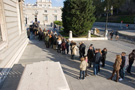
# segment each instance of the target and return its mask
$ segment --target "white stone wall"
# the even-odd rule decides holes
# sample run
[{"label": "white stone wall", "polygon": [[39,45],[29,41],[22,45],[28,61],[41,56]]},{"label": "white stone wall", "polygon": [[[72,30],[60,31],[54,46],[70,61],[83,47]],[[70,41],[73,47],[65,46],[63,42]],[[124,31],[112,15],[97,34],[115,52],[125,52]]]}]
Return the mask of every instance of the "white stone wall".
[{"label": "white stone wall", "polygon": [[18,0],[0,0],[0,2],[2,6],[2,13],[3,23],[2,27],[3,41],[0,42],[0,68],[5,70],[6,68],[10,69],[14,63],[18,63],[16,62],[18,61],[26,46],[28,42],[26,31],[24,27],[23,28],[20,26],[24,26],[24,24],[22,20],[21,22],[22,18],[20,21],[20,19],[19,15],[20,15],[19,13]]},{"label": "white stone wall", "polygon": [[[27,17],[27,22],[28,22],[28,25],[32,24],[32,20],[34,22],[35,21],[36,10],[38,13],[37,13],[37,20],[40,21],[40,24],[43,25],[45,24],[45,25],[51,25],[51,23],[53,23],[55,20],[54,16],[57,16],[57,19],[58,21],[62,21],[61,17],[62,18],[61,16],[62,16],[62,10],[61,10],[61,7],[51,7],[51,6],[50,7],[44,6],[44,5],[46,5],[46,3],[47,3],[48,6],[48,2],[45,3],[44,1],[43,4],[42,4],[43,6],[38,6],[38,5],[36,5],[34,6],[34,5],[30,5],[29,3],[28,5],[25,5],[25,13],[26,15],[25,16]],[[48,19],[47,21],[45,20],[45,15],[47,15]],[[49,5],[51,2],[49,2]],[[47,10],[47,12],[44,11]]]}]

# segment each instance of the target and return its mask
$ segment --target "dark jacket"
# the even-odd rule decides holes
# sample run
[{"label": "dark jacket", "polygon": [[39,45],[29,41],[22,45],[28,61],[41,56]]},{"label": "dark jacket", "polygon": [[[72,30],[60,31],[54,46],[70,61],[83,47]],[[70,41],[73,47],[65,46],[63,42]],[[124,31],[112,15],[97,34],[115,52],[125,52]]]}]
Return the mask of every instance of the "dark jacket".
[{"label": "dark jacket", "polygon": [[53,45],[57,45],[57,37],[54,36],[53,39]]},{"label": "dark jacket", "polygon": [[80,52],[85,54],[85,51],[86,45],[82,43],[82,45],[81,43],[79,50],[80,48]]},{"label": "dark jacket", "polygon": [[69,48],[69,44],[70,46],[69,42],[66,42],[66,48]]},{"label": "dark jacket", "polygon": [[121,67],[122,69],[125,65],[126,58],[127,57],[123,56],[121,58],[122,60]]},{"label": "dark jacket", "polygon": [[102,50],[102,58],[106,59],[107,51]]},{"label": "dark jacket", "polygon": [[93,61],[94,55],[94,51],[90,49],[88,49],[87,54],[89,60],[92,61]]},{"label": "dark jacket", "polygon": [[94,63],[99,64],[101,60],[101,55],[98,51],[98,53],[95,53],[94,59]]},{"label": "dark jacket", "polygon": [[62,43],[61,47],[62,45],[62,50],[63,52],[66,48],[65,44],[66,45],[65,43]]},{"label": "dark jacket", "polygon": [[130,53],[129,56],[129,61],[133,61],[134,63],[135,58],[135,54],[134,53]]}]

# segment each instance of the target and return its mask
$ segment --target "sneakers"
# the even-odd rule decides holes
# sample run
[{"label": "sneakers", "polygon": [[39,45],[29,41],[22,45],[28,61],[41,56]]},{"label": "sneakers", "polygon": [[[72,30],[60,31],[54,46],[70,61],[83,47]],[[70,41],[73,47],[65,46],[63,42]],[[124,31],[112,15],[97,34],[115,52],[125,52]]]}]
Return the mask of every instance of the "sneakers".
[{"label": "sneakers", "polygon": [[124,79],[120,78],[119,81],[122,81]]}]

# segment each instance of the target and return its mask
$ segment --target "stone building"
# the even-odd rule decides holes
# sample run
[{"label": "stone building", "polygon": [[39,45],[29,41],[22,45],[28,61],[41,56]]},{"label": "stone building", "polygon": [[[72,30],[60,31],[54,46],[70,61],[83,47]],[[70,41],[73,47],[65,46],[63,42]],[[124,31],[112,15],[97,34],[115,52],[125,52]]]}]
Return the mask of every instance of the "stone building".
[{"label": "stone building", "polygon": [[57,21],[61,21],[62,9],[61,11],[62,7],[52,7],[52,5],[51,0],[37,0],[36,4],[26,4],[25,7],[25,15],[26,13],[25,18],[25,23],[29,25],[36,21],[41,23],[39,24],[41,25],[51,25],[54,21],[59,20]]},{"label": "stone building", "polygon": [[13,65],[14,64],[18,62],[24,50],[27,45],[28,42],[27,35],[24,22],[23,5],[24,5],[23,2],[25,1],[21,0],[0,0],[0,71],[1,69],[0,76],[0,83],[5,77],[5,73],[9,73],[8,72]]}]

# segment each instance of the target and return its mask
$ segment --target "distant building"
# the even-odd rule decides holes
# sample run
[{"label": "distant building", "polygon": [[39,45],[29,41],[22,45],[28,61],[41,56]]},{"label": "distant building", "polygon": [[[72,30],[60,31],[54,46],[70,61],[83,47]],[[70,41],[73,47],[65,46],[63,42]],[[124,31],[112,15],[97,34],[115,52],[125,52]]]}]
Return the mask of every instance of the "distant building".
[{"label": "distant building", "polygon": [[14,64],[18,62],[24,50],[27,45],[28,41],[26,31],[24,24],[23,3],[25,1],[21,0],[0,0],[0,72],[0,81],[1,83],[4,79],[4,78],[10,69]]},{"label": "distant building", "polygon": [[62,7],[52,7],[52,5],[51,0],[37,0],[36,4],[26,4],[25,7],[25,23],[29,25],[36,21],[41,23],[39,24],[42,25],[51,25],[54,21],[59,20],[57,21],[61,21],[62,9],[61,11]]}]

